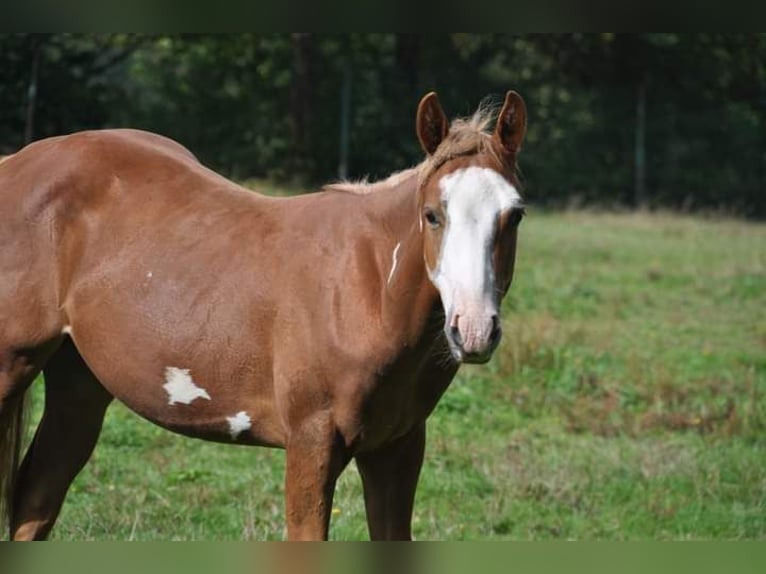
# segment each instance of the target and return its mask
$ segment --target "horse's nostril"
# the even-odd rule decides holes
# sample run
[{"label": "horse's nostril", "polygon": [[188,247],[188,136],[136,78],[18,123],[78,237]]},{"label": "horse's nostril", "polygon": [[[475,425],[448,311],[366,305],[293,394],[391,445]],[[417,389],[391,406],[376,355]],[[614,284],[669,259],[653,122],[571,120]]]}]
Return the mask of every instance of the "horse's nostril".
[{"label": "horse's nostril", "polygon": [[492,329],[490,337],[491,344],[495,344],[500,338],[502,334],[502,329],[500,325],[499,319],[497,315],[492,316]]},{"label": "horse's nostril", "polygon": [[463,348],[463,341],[459,329],[456,324],[450,327],[450,333],[454,344],[455,344],[459,347]]}]

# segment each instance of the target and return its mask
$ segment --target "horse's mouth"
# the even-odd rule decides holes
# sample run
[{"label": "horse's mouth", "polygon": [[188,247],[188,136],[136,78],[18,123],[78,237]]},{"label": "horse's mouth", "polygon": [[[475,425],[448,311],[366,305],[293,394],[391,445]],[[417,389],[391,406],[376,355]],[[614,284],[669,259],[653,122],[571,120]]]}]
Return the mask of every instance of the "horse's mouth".
[{"label": "horse's mouth", "polygon": [[481,353],[468,353],[458,346],[453,344],[448,338],[450,355],[455,362],[459,364],[485,364],[491,359],[494,350],[494,346]]},{"label": "horse's mouth", "polygon": [[491,359],[500,341],[500,337],[495,337],[485,349],[479,352],[466,352],[461,345],[457,343],[453,337],[445,336],[448,344],[450,353],[454,361],[460,364],[485,364]]},{"label": "horse's mouth", "polygon": [[459,357],[453,353],[453,357],[459,362],[465,364],[485,364],[490,360],[492,356],[492,352],[478,353],[468,353],[460,352]]}]

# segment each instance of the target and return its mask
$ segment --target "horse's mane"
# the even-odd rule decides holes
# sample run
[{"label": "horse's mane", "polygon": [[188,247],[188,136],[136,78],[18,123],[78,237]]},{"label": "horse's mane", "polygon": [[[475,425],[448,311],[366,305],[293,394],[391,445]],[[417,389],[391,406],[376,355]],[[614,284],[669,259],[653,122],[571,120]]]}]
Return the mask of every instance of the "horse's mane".
[{"label": "horse's mane", "polygon": [[503,165],[504,161],[493,143],[490,128],[494,123],[497,112],[497,107],[484,101],[472,116],[467,118],[458,118],[453,121],[445,138],[439,145],[432,155],[428,156],[418,167],[420,185],[426,182],[432,174],[448,161],[461,156],[484,154],[491,156],[499,165]]},{"label": "horse's mane", "polygon": [[328,184],[322,187],[322,191],[335,191],[362,195],[385,189],[389,189],[399,185],[408,179],[417,176],[419,165],[405,170],[393,173],[385,179],[374,182],[369,182],[366,178],[355,181],[344,181]]},{"label": "horse's mane", "polygon": [[343,181],[326,185],[321,190],[326,191],[336,191],[359,194],[365,194],[396,186],[417,174],[419,186],[425,183],[432,174],[447,162],[457,157],[481,154],[490,155],[499,165],[503,165],[504,161],[493,142],[490,127],[494,122],[497,112],[496,106],[483,102],[472,116],[453,120],[447,134],[434,153],[418,165],[409,169],[394,173],[386,179],[375,182],[369,182],[365,179],[357,181]]}]

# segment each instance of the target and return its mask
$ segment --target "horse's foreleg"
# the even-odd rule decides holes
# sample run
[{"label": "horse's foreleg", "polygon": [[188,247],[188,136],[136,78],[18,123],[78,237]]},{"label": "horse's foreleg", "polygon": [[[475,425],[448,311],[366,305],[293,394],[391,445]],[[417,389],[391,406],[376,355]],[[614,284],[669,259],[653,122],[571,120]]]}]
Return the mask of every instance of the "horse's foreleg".
[{"label": "horse's foreleg", "polygon": [[285,494],[286,500],[287,533],[289,540],[327,540],[329,523],[336,480],[347,464],[350,458],[329,417],[315,416],[291,432],[287,445]]},{"label": "horse's foreleg", "polygon": [[390,445],[370,453],[357,455],[356,461],[362,479],[369,532],[372,540],[411,540],[411,522],[415,493],[424,454],[425,442],[425,423],[423,423]]},{"label": "horse's foreleg", "polygon": [[103,388],[78,354],[71,341],[66,341],[44,368],[45,384],[45,410],[34,439],[20,467],[11,523],[13,540],[36,540],[46,538],[56,519],[70,484],[89,458],[97,441],[106,409],[112,398]]}]

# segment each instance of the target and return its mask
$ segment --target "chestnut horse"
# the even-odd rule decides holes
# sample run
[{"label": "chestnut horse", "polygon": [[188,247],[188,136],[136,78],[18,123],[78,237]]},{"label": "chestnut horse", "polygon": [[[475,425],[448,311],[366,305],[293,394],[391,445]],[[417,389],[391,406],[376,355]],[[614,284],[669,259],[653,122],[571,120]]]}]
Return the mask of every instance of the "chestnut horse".
[{"label": "chestnut horse", "polygon": [[[373,184],[340,183],[298,198],[269,198],[244,189],[202,166],[186,148],[161,136],[129,129],[84,132],[35,142],[0,163],[0,474],[4,489],[4,509],[12,540],[45,539],[54,524],[69,486],[91,455],[108,405],[115,397],[147,420],[181,434],[212,441],[286,448],[285,508],[288,539],[327,539],[335,481],[353,457],[361,474],[370,536],[374,539],[410,539],[413,502],[424,453],[426,420],[462,363],[486,363],[500,340],[499,307],[512,279],[518,226],[523,210],[514,166],[526,128],[526,108],[519,94],[508,92],[493,131],[486,110],[450,125],[434,92],[423,97],[416,112],[416,132],[427,157],[420,165]],[[41,370],[45,381],[45,412],[23,462],[19,463],[24,393]]]}]

